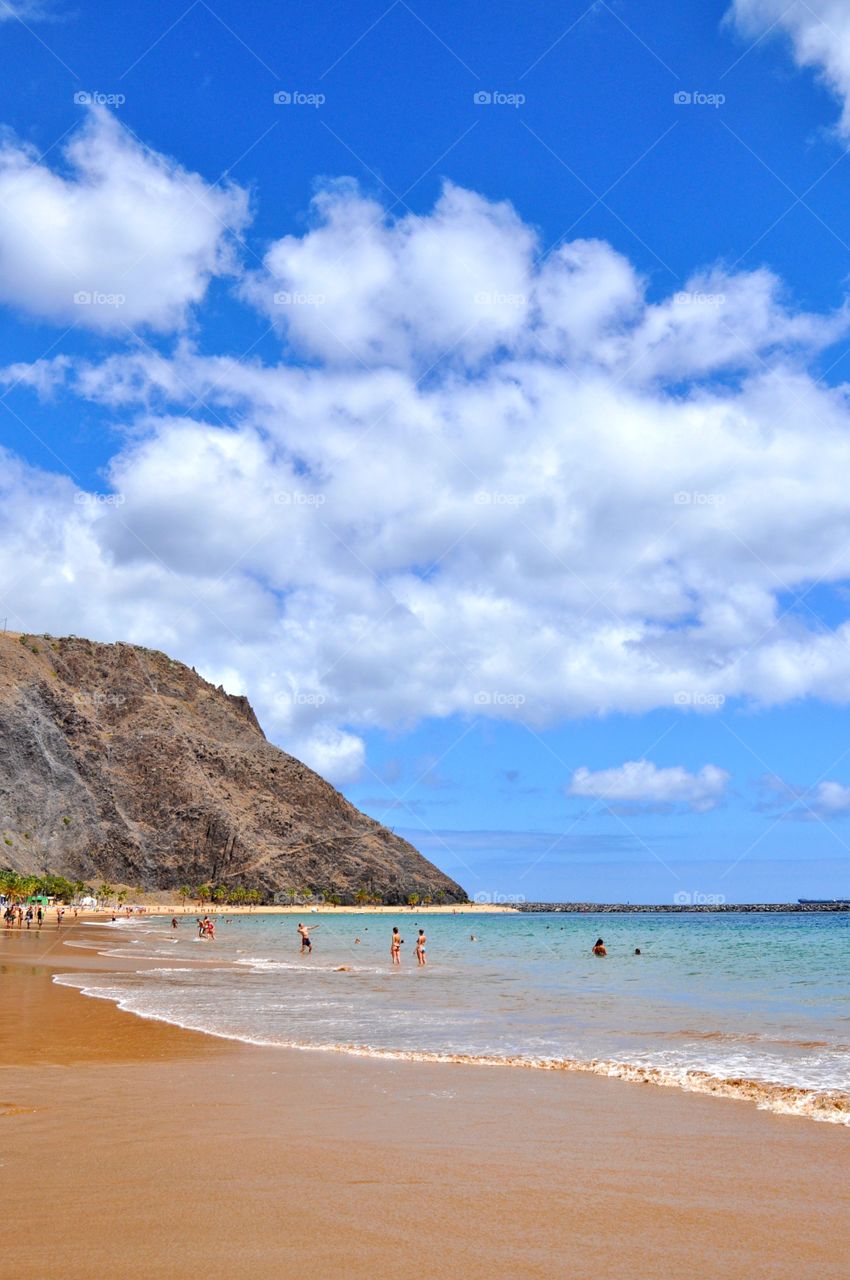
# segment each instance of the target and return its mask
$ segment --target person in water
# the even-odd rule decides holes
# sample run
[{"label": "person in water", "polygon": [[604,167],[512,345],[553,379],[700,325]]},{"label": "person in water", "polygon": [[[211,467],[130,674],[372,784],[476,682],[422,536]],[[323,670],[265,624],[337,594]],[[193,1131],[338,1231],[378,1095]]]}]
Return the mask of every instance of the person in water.
[{"label": "person in water", "polygon": [[178,921],[176,916],[172,917],[171,925],[172,929],[178,929]]},{"label": "person in water", "polygon": [[641,955],[641,949],[639,948],[635,948],[634,953],[634,955],[639,956]]},{"label": "person in water", "polygon": [[297,931],[301,939],[301,954],[307,953],[310,954],[312,950],[312,943],[309,934],[309,928],[300,922],[297,927]]},{"label": "person in water", "polygon": [[592,949],[592,954],[597,956],[604,957],[608,954],[602,938],[600,936],[597,940]]},{"label": "person in water", "polygon": [[420,928],[416,943],[415,952],[418,964],[422,966],[426,965],[426,943],[427,941],[424,929]]},{"label": "person in water", "polygon": [[391,959],[393,965],[400,965],[400,948],[403,943],[399,933],[398,927],[393,927],[391,938]]}]

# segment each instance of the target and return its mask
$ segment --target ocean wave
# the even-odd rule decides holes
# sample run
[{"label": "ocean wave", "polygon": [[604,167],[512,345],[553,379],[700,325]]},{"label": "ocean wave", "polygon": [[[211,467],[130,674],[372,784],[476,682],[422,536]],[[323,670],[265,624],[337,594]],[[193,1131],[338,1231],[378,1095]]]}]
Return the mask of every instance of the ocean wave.
[{"label": "ocean wave", "polygon": [[783,1115],[801,1117],[816,1121],[850,1126],[850,1092],[836,1089],[815,1089],[741,1076],[727,1076],[685,1067],[672,1068],[638,1064],[606,1058],[565,1058],[395,1049],[348,1043],[318,1044],[289,1039],[262,1037],[240,1032],[219,1030],[172,1011],[145,1008],[127,992],[116,987],[90,985],[99,975],[55,974],[52,980],[59,985],[74,987],[87,996],[114,1001],[120,1010],[132,1013],[141,1018],[165,1023],[218,1038],[265,1047],[290,1049],[302,1052],[321,1052],[384,1060],[466,1066],[511,1068],[579,1073],[619,1079],[628,1082],[675,1088],[688,1092],[752,1102],[760,1109]]}]

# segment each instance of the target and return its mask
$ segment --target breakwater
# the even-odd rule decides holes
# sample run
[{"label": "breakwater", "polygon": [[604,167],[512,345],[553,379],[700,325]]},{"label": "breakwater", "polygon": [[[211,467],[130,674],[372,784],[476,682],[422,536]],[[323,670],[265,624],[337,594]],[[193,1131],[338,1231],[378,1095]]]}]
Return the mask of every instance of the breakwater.
[{"label": "breakwater", "polygon": [[831,902],[789,903],[764,903],[742,904],[727,903],[649,904],[569,902],[556,903],[528,902],[524,903],[512,902],[512,906],[518,911],[535,913],[548,912],[584,914],[599,914],[658,913],[662,914],[693,913],[797,913],[850,912],[850,899]]}]

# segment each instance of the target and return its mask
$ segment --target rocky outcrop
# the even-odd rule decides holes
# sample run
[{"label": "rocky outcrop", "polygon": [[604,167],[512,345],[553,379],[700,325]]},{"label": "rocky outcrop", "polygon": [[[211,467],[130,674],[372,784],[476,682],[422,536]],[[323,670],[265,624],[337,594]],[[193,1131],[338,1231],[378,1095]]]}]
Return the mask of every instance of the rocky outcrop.
[{"label": "rocky outcrop", "polygon": [[349,902],[359,890],[398,903],[414,892],[464,902],[465,892],[395,833],[360,812],[319,775],[266,740],[247,698],[227,694],[163,653],[138,646],[6,633],[0,639],[0,864],[24,873],[54,873],[85,880],[102,879],[152,889],[207,882],[261,889],[265,895],[291,891],[333,892]]}]

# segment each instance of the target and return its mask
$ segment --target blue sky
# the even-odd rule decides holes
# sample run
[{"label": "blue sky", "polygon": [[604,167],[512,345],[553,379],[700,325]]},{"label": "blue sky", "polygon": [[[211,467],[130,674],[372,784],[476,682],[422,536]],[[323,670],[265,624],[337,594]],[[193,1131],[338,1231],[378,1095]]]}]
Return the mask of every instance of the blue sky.
[{"label": "blue sky", "polygon": [[415,4],[150,3],[131,11],[95,4],[1,2],[0,171],[1,515],[0,608],[11,628],[154,644],[252,699],[270,737],[332,778],[354,802],[404,834],[481,897],[669,901],[677,894],[772,900],[850,892],[850,756],[847,744],[850,465],[847,168],[850,20],[838,2],[637,3]]}]

